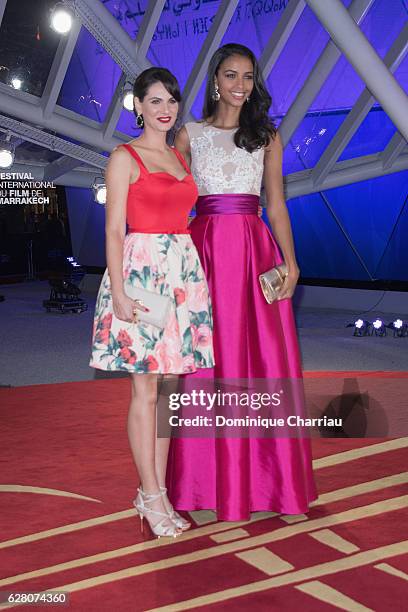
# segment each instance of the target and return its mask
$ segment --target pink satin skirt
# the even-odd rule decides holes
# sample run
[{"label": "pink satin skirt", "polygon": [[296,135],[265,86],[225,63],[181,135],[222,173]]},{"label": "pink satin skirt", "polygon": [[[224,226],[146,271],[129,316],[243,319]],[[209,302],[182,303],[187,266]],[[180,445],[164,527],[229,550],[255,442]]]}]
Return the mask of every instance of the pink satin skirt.
[{"label": "pink satin skirt", "polygon": [[[190,226],[192,239],[198,251],[208,282],[213,306],[215,367],[198,375],[220,378],[301,378],[301,364],[291,300],[267,304],[260,289],[258,275],[283,261],[278,247],[266,225],[257,215],[259,197],[243,193],[199,197],[197,205],[197,216]],[[175,508],[181,510],[211,509],[216,511],[218,520],[234,521],[247,520],[251,512],[270,511],[286,514],[301,514],[307,511],[309,505],[317,496],[313,475],[310,440],[294,438],[229,438],[172,438],[170,448],[167,476],[169,496]]]}]

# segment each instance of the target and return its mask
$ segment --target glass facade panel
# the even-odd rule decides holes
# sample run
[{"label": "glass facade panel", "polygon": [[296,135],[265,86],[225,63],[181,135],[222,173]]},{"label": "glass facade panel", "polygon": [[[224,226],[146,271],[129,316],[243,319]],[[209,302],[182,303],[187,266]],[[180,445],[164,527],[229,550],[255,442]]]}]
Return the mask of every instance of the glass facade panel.
[{"label": "glass facade panel", "polygon": [[60,38],[49,26],[48,20],[50,7],[53,3],[48,0],[8,0],[0,29],[0,82],[20,90],[40,97],[44,90]]},{"label": "glass facade panel", "polygon": [[122,71],[110,56],[85,28],[81,28],[80,34],[65,77],[58,100],[59,105],[95,121],[103,123]]},{"label": "glass facade panel", "polygon": [[[408,230],[407,198],[408,190],[408,170],[390,175],[348,185],[318,193],[291,199],[288,203],[300,267],[303,277],[356,280],[395,280],[408,281],[408,244],[405,238]],[[337,218],[330,212],[330,207]]]}]

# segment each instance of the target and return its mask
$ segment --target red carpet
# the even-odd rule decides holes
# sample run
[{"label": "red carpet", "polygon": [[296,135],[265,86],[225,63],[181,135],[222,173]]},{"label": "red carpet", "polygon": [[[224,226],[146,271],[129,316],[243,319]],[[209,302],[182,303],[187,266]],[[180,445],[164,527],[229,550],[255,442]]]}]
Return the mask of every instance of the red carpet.
[{"label": "red carpet", "polygon": [[[301,606],[305,611],[354,610],[406,610],[408,567],[408,487],[407,458],[408,438],[382,439],[313,439],[315,470],[320,497],[306,518],[255,515],[250,523],[201,523],[175,541],[153,540],[148,532],[142,537],[131,503],[137,484],[125,428],[130,383],[123,379],[2,389],[0,393],[2,412],[0,498],[1,502],[0,591],[36,591],[61,588],[70,592],[70,610],[117,610],[123,611],[208,609],[215,610],[230,606],[234,610],[293,610]],[[363,388],[363,374],[347,373]],[[333,373],[327,373],[327,384],[333,384]],[[329,393],[327,387],[319,387],[321,395]],[[203,513],[194,516],[203,522]]]}]

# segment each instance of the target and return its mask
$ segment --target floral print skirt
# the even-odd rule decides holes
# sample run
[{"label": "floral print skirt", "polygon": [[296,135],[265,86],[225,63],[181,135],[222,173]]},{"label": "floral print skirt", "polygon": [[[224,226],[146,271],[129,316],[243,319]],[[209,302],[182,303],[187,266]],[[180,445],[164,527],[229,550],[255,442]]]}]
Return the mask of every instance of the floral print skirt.
[{"label": "floral print skirt", "polygon": [[125,236],[123,270],[124,280],[138,287],[170,296],[172,304],[171,312],[164,330],[139,321],[135,324],[123,321],[123,325],[115,336],[111,331],[113,312],[110,278],[107,269],[104,274],[97,297],[93,330],[92,353],[90,366],[99,369],[113,371],[127,371],[132,373],[181,374],[196,372],[198,368],[210,368],[214,366],[212,335],[212,316],[207,284],[198,254],[189,234],[159,234],[131,233]]}]

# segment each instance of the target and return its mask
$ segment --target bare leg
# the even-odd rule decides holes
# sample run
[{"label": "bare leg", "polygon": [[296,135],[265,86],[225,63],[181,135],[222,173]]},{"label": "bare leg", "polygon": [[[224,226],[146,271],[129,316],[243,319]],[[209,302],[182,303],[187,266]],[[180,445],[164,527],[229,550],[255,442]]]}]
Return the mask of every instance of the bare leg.
[{"label": "bare leg", "polygon": [[[147,374],[131,374],[132,384],[132,396],[128,416],[128,437],[133,456],[141,480],[142,490],[149,495],[159,493],[159,485],[156,474],[156,462],[155,458],[156,452],[156,414],[157,392],[157,375]],[[148,508],[163,513],[167,513],[162,496],[158,498],[148,503]],[[151,514],[147,516],[152,526],[162,521],[162,517]],[[169,526],[174,525],[169,517],[167,521]]]},{"label": "bare leg", "polygon": [[169,408],[169,397],[172,393],[176,393],[178,388],[178,376],[166,375],[161,378],[158,387],[158,393],[157,408],[158,418],[161,423],[159,430],[162,437],[157,437],[156,444],[155,464],[157,480],[160,487],[165,487],[165,482],[168,456],[170,441],[171,429],[168,423],[168,417],[172,414]]},{"label": "bare leg", "polygon": [[132,394],[128,417],[128,433],[129,441],[133,456],[141,481],[143,487],[148,491],[155,491],[159,488],[154,468],[155,460],[156,412],[157,390],[157,376],[149,374],[134,374],[131,376],[132,382]]},{"label": "bare leg", "polygon": [[172,413],[169,409],[169,396],[178,391],[179,381],[177,376],[171,375],[166,375],[161,378],[158,387],[158,400],[157,404],[158,434],[162,437],[157,437],[156,444],[156,454],[155,461],[157,481],[163,492],[163,501],[167,511],[171,514],[177,525],[184,531],[190,527],[191,523],[175,512],[167,496],[167,492],[165,486],[166,473],[171,432],[171,427],[169,423],[169,417]]}]

